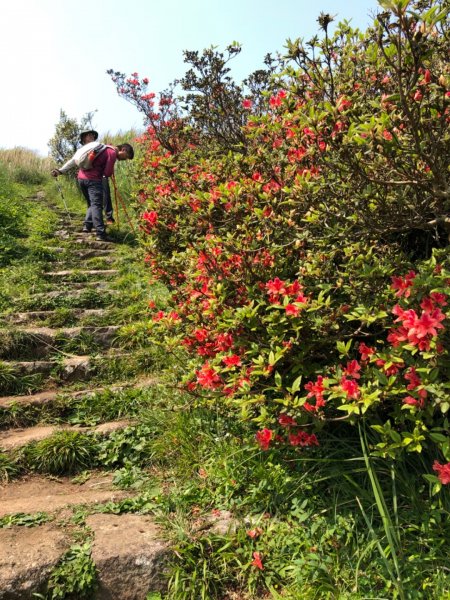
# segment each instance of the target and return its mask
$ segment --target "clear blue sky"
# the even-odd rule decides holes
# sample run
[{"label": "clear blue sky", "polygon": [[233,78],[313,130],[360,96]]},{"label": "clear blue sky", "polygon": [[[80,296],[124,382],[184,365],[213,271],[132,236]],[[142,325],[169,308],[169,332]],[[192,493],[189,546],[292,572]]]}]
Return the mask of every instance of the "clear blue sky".
[{"label": "clear blue sky", "polygon": [[201,50],[213,45],[223,49],[234,40],[244,45],[240,56],[233,61],[233,74],[238,81],[261,66],[265,54],[282,52],[286,38],[311,37],[317,30],[316,18],[321,11],[339,15],[338,19],[350,19],[353,25],[365,28],[378,7],[377,0],[224,0],[91,0],[87,3],[64,0],[15,0],[2,2],[0,26],[0,52],[3,84],[0,99],[0,148],[25,146],[46,155],[48,151],[47,142],[52,135],[61,108],[70,116],[79,119],[88,111],[97,110],[94,123],[101,134],[142,127],[142,118],[135,108],[117,96],[115,88],[105,70],[111,68],[128,74],[135,71],[150,79],[149,91],[160,91],[185,72],[182,56],[182,50]]}]

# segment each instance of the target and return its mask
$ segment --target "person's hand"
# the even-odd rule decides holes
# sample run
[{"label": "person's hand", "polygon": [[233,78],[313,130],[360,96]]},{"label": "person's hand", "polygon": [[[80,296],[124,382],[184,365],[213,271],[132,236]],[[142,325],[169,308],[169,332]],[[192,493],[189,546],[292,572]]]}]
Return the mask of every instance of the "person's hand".
[{"label": "person's hand", "polygon": [[57,169],[53,169],[51,172],[51,175],[56,178],[57,177],[62,173]]}]

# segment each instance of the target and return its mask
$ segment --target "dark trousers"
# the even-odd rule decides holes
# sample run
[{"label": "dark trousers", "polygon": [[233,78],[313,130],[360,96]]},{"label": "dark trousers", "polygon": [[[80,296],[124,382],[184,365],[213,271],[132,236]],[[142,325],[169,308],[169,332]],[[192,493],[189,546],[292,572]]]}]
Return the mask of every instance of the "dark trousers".
[{"label": "dark trousers", "polygon": [[113,210],[111,194],[109,184],[109,179],[104,176],[102,181],[103,187],[104,209],[107,218],[112,220],[113,216]]},{"label": "dark trousers", "polygon": [[105,236],[105,227],[103,219],[103,188],[102,181],[98,181],[85,179],[78,179],[78,183],[87,203],[87,210],[84,222],[85,228],[90,230],[95,227],[97,235]]}]

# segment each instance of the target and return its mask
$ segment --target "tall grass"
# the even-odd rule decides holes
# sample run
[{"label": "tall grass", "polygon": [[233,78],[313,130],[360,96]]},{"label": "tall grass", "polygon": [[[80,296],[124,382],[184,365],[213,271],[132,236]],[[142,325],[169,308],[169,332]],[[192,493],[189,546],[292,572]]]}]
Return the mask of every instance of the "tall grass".
[{"label": "tall grass", "polygon": [[48,180],[49,174],[51,167],[51,161],[49,157],[45,158],[41,157],[35,152],[29,149],[21,147],[16,147],[12,149],[0,149],[0,164],[4,168],[9,179],[14,182],[24,184],[39,185]]}]

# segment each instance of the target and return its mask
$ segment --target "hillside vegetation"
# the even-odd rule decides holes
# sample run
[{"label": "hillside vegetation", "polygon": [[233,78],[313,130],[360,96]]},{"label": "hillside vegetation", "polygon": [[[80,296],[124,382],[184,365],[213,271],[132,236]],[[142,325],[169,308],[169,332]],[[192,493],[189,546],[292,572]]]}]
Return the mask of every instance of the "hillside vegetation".
[{"label": "hillside vegetation", "polygon": [[[130,244],[123,256],[124,275],[115,288],[125,296],[111,307],[121,322],[120,349],[138,353],[138,361],[120,373],[156,375],[155,388],[125,394],[126,410],[138,424],[92,447],[90,467],[111,469],[119,486],[136,491],[133,499],[104,506],[105,512],[150,514],[161,526],[173,552],[165,575],[167,588],[148,594],[148,600],[259,600],[362,599],[441,600],[450,598],[449,554],[450,510],[449,210],[450,99],[449,46],[449,8],[447,0],[379,0],[379,14],[365,33],[320,14],[318,35],[311,40],[288,40],[284,57],[266,59],[266,67],[239,84],[232,80],[229,63],[242,49],[238,46],[185,52],[186,74],[162,95],[148,91],[148,78],[109,71],[119,94],[143,113],[147,130],[139,137],[137,159],[123,171],[120,185],[136,225],[138,248],[127,227],[115,239]],[[54,231],[51,212],[30,202],[31,179],[25,190],[0,155],[2,244],[1,309],[13,314],[40,284],[39,263],[48,259],[43,239]],[[97,423],[120,412],[120,401],[107,394],[93,404],[76,403],[67,409],[68,419]],[[38,469],[39,451],[5,464],[5,478],[15,478],[21,469]],[[71,208],[79,205],[70,181],[62,189]],[[88,509],[76,513],[77,524],[85,529]],[[54,200],[59,192],[47,178],[44,186]],[[102,374],[110,383],[118,373],[108,366]],[[71,598],[67,582],[61,597]]]}]

